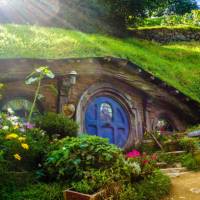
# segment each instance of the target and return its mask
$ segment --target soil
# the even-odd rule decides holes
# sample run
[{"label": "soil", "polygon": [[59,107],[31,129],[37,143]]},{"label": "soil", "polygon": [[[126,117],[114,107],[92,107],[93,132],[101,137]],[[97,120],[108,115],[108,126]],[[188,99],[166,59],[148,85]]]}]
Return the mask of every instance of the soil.
[{"label": "soil", "polygon": [[174,178],[172,178],[172,187],[170,195],[166,198],[162,200],[200,200],[200,172],[187,172],[187,173]]}]

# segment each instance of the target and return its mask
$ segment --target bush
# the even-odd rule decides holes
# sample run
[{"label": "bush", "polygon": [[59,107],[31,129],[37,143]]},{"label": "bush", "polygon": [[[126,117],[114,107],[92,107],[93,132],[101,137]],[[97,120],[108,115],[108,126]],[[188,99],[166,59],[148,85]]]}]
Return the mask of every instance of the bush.
[{"label": "bush", "polygon": [[32,185],[30,184],[26,187],[19,189],[16,190],[10,193],[5,194],[2,199],[3,200],[63,200],[63,196],[62,192],[63,188],[60,184],[52,183],[54,184],[48,184],[40,183],[38,184],[34,184]]},{"label": "bush", "polygon": [[194,152],[199,149],[199,139],[195,138],[183,137],[184,138],[180,138],[178,142],[178,144],[182,150],[186,150],[185,151],[193,153]]},{"label": "bush", "polygon": [[127,153],[126,155],[128,159],[128,160],[132,160],[134,162],[139,163],[139,164],[141,168],[141,175],[144,176],[145,176],[152,173],[156,168],[157,166],[156,167],[157,160],[157,156],[156,154],[150,155],[145,154],[147,153],[142,153],[142,155],[139,151],[135,150],[131,150],[133,151]]},{"label": "bush", "polygon": [[123,190],[120,195],[120,200],[151,200],[158,200],[160,199],[169,193],[171,184],[170,179],[169,177],[163,174],[159,171],[154,171],[153,174],[149,175],[150,176],[145,177],[145,179],[137,183],[133,184],[129,184],[128,186],[124,185]]},{"label": "bush", "polygon": [[58,135],[61,137],[72,136],[76,136],[78,130],[78,126],[77,123],[63,115],[64,114],[58,114],[50,112],[40,116],[36,119],[36,126],[41,128],[42,130],[46,131],[49,136]]},{"label": "bush", "polygon": [[107,184],[111,184],[110,181],[112,181],[112,175],[109,170],[93,170],[92,168],[92,170],[84,172],[84,175],[81,181],[71,183],[72,187],[75,191],[87,194],[92,194],[96,192],[101,188],[105,187]]},{"label": "bush", "polygon": [[45,164],[48,172],[51,176],[60,180],[76,179],[81,179],[83,176],[83,172],[88,170],[92,168],[96,169],[100,169],[110,168],[115,163],[118,158],[122,154],[121,150],[114,145],[109,144],[108,140],[95,136],[83,135],[77,138],[69,137],[65,138],[59,141],[55,146],[55,150],[49,153],[48,157]]},{"label": "bush", "polygon": [[190,170],[199,170],[200,168],[200,161],[196,159],[196,158],[193,154],[189,153],[185,155],[181,158],[181,162],[182,166],[183,166]]},{"label": "bush", "polygon": [[[49,145],[49,141],[48,136],[44,134],[44,132],[39,129],[27,129],[24,133],[20,133],[16,134],[15,133],[7,134],[3,136],[3,133],[0,137],[0,144],[2,148],[4,151],[3,155],[4,159],[4,163],[6,163],[7,169],[9,171],[19,171],[34,170],[38,168],[38,163],[39,165],[42,161],[44,157],[47,152]],[[13,136],[13,138],[10,137]]]},{"label": "bush", "polygon": [[6,170],[5,169],[4,173],[0,174],[0,199],[5,200],[9,199],[10,200],[10,194],[27,186],[30,184],[33,184],[36,180],[34,176],[34,173],[22,172],[6,172]]},{"label": "bush", "polygon": [[[138,26],[150,27],[157,26],[162,26],[162,25],[166,26],[170,26],[187,25],[196,26],[200,26],[200,10],[193,10],[192,12],[184,14],[185,15],[168,15],[160,17],[148,18],[147,18],[143,20],[138,20],[137,25]],[[130,26],[131,24],[131,19],[130,21]]]}]

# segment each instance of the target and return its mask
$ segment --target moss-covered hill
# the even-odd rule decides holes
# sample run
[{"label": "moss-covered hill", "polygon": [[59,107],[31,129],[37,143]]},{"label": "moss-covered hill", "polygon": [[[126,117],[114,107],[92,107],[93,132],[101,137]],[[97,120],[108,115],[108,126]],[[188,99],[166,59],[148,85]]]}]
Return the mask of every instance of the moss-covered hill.
[{"label": "moss-covered hill", "polygon": [[48,28],[33,26],[9,25],[0,25],[0,58],[57,58],[80,57],[110,56],[124,58],[128,59],[165,81],[172,86],[173,86],[192,98],[200,102],[200,42],[175,43],[166,45],[162,45],[155,43],[131,38],[123,39],[119,39],[101,35],[93,34],[87,34],[79,32],[55,28]]}]

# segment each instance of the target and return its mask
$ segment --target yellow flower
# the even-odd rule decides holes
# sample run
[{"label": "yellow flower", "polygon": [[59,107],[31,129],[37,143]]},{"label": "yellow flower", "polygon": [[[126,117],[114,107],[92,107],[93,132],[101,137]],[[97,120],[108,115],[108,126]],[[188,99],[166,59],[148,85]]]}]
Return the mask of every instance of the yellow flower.
[{"label": "yellow flower", "polygon": [[22,148],[23,148],[27,150],[29,149],[29,145],[25,143],[23,143],[21,144]]},{"label": "yellow flower", "polygon": [[14,126],[14,129],[18,129],[19,127],[19,125]]},{"label": "yellow flower", "polygon": [[26,139],[26,137],[20,137],[17,139],[21,142],[25,141]]},{"label": "yellow flower", "polygon": [[19,154],[15,154],[14,157],[15,159],[20,161],[21,160],[21,156]]},{"label": "yellow flower", "polygon": [[5,138],[9,140],[18,138],[18,135],[14,133],[10,133],[12,134],[8,134]]}]

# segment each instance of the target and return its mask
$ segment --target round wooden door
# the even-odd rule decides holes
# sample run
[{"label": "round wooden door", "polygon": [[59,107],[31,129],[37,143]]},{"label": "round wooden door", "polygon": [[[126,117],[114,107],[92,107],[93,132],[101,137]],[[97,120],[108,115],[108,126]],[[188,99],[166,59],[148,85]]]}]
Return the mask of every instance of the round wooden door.
[{"label": "round wooden door", "polygon": [[129,132],[129,124],[127,112],[125,110],[117,101],[109,97],[103,96],[101,97],[97,97],[93,99],[93,100],[88,106],[86,110],[85,117],[85,127],[88,134],[95,135],[105,138],[109,139],[110,143],[115,144],[120,147],[123,147],[127,141]]}]

